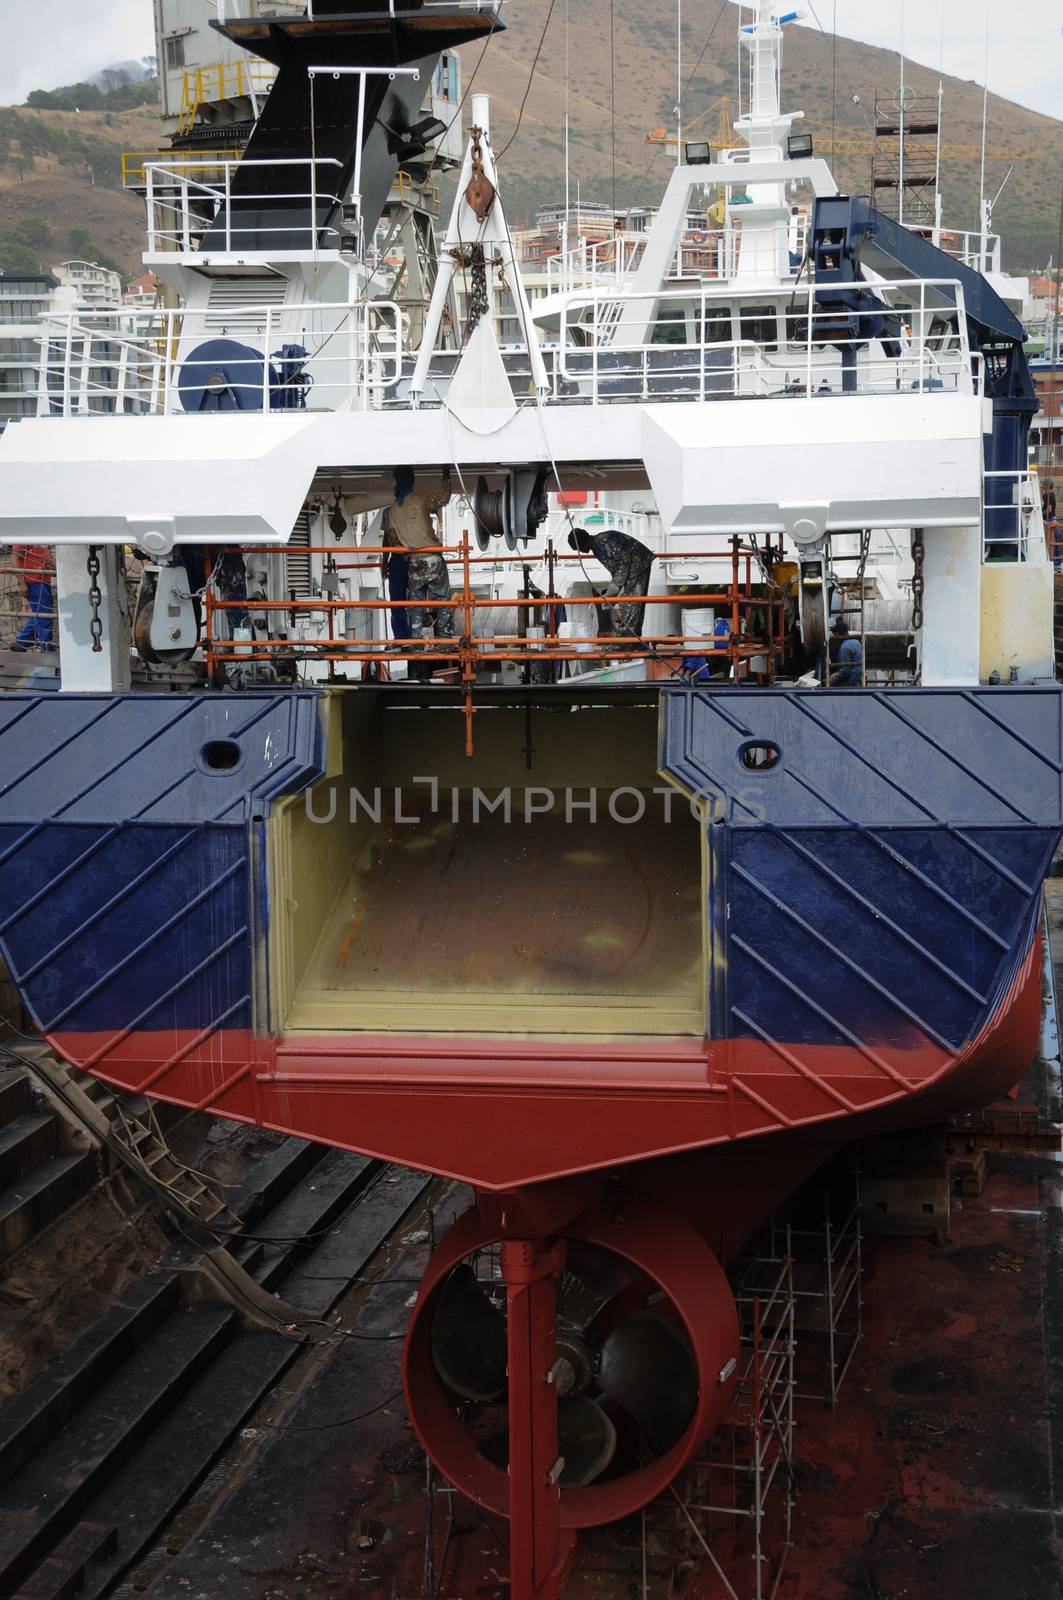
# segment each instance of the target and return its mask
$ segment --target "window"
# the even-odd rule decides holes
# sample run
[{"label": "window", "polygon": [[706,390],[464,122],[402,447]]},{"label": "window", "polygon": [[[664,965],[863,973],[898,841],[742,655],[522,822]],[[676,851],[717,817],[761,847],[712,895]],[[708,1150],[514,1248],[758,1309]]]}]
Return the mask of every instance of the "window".
[{"label": "window", "polygon": [[732,342],[732,308],[728,306],[714,306],[706,304],[705,311],[703,342],[707,344],[728,343]]},{"label": "window", "polygon": [[685,311],[680,307],[665,307],[658,313],[651,336],[651,343],[655,345],[677,345],[686,343],[686,334]]},{"label": "window", "polygon": [[743,341],[752,341],[768,350],[776,350],[778,346],[777,316],[775,306],[742,306],[740,313],[740,335]]},{"label": "window", "polygon": [[177,36],[165,39],[165,61],[167,69],[183,68],[185,64],[185,43],[184,36]]},{"label": "window", "polygon": [[29,323],[35,321],[44,310],[44,300],[10,299],[5,298],[0,299],[0,323]]}]

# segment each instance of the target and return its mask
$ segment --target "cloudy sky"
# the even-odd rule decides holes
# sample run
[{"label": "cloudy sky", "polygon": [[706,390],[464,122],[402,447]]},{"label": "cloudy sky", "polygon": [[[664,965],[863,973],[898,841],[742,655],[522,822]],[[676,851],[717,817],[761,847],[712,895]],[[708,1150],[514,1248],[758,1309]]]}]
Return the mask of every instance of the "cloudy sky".
[{"label": "cloudy sky", "polygon": [[[987,3],[990,29],[988,82],[992,91],[1052,116],[1063,116],[1063,7],[1058,0],[873,0],[794,0],[808,14],[805,25],[814,26],[814,15],[829,33],[836,22],[840,34],[896,49],[903,29],[906,53],[918,61],[960,77],[982,81]],[[19,103],[31,89],[76,81],[114,61],[153,53],[152,0],[36,0],[29,6],[18,0],[0,0],[5,16],[5,50],[0,66],[0,104]],[[685,19],[691,19],[700,8],[709,16],[711,0],[685,0]],[[673,0],[661,0],[662,9],[671,10]]]},{"label": "cloudy sky", "polygon": [[[1060,0],[873,0],[794,0],[794,7],[807,13],[804,25],[816,27],[816,18],[829,35],[836,23],[838,34],[897,50],[903,35],[905,53],[916,61],[960,78],[988,83],[990,91],[1051,116],[1063,118],[1063,5]],[[986,20],[989,24],[988,72],[985,76]]]}]

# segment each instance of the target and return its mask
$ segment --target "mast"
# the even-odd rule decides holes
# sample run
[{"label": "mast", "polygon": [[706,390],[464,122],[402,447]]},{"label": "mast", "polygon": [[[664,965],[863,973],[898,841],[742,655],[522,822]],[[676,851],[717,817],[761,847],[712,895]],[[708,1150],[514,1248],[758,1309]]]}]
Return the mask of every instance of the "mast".
[{"label": "mast", "polygon": [[[782,161],[786,154],[786,140],[794,121],[804,113],[781,113],[780,95],[783,25],[800,15],[795,10],[777,16],[768,0],[756,0],[754,21],[740,28],[740,43],[750,60],[750,91],[747,111],[733,124],[736,132],[744,138],[749,148],[748,167]],[[785,274],[788,262],[786,187],[782,182],[754,183],[752,169],[747,189],[750,203],[728,208],[728,214],[742,217],[742,244],[738,262],[738,278],[774,278]]]}]

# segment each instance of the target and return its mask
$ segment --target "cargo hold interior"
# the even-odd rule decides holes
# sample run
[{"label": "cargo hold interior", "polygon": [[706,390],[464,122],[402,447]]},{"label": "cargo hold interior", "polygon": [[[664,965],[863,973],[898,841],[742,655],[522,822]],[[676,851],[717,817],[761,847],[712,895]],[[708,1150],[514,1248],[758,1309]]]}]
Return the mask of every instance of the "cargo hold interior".
[{"label": "cargo hold interior", "polygon": [[328,777],[275,807],[269,824],[268,909],[271,1028],[275,1033],[340,1032],[571,1036],[705,1035],[705,997],[703,824],[685,797],[657,774],[657,704],[527,705],[520,695],[476,709],[476,762],[465,757],[462,719],[453,708],[414,703],[396,694],[341,690],[332,696]]}]

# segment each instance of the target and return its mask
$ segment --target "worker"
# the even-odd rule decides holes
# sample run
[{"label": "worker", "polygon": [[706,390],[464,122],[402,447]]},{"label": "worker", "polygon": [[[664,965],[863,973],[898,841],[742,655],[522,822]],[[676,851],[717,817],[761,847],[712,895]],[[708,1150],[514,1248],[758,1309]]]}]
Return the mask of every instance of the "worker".
[{"label": "worker", "polygon": [[409,556],[391,532],[389,514],[385,510],[382,526],[382,543],[385,552],[382,558],[382,565],[389,599],[392,603],[389,607],[392,637],[397,641],[408,640],[412,635],[408,605],[404,603],[409,600]]},{"label": "worker", "polygon": [[48,652],[53,651],[52,634],[52,611],[53,601],[52,576],[53,567],[51,548],[46,545],[33,544],[13,547],[13,559],[16,570],[20,592],[28,614],[10,649],[23,653],[34,646]]},{"label": "worker", "polygon": [[452,591],[446,563],[442,555],[436,552],[418,554],[423,548],[438,545],[441,541],[432,521],[432,514],[441,510],[451,499],[450,468],[443,473],[443,489],[437,493],[415,489],[415,475],[412,468],[405,466],[394,469],[394,498],[387,511],[391,534],[409,553],[408,568],[409,623],[412,636],[422,635],[425,628],[432,626],[435,638],[451,638],[454,632],[453,608],[440,605],[425,606],[422,602],[451,600]]},{"label": "worker", "polygon": [[648,592],[654,554],[636,538],[617,529],[607,529],[592,535],[585,529],[572,529],[568,539],[570,548],[582,555],[591,556],[602,564],[610,574],[611,581],[605,592],[606,599],[614,601],[609,607],[614,635],[634,639],[641,636],[645,611],[644,601],[619,598],[625,595],[643,595]]},{"label": "worker", "polygon": [[844,618],[838,616],[831,626],[831,635],[837,642],[837,652],[834,664],[835,669],[829,677],[829,687],[862,687],[863,671],[862,647],[859,640],[850,636],[848,626]]},{"label": "worker", "polygon": [[1043,487],[1041,496],[1043,520],[1045,530],[1046,548],[1048,556],[1058,571],[1063,557],[1063,551],[1060,547],[1060,537],[1057,516],[1057,508],[1055,488],[1053,481],[1046,481]]}]

